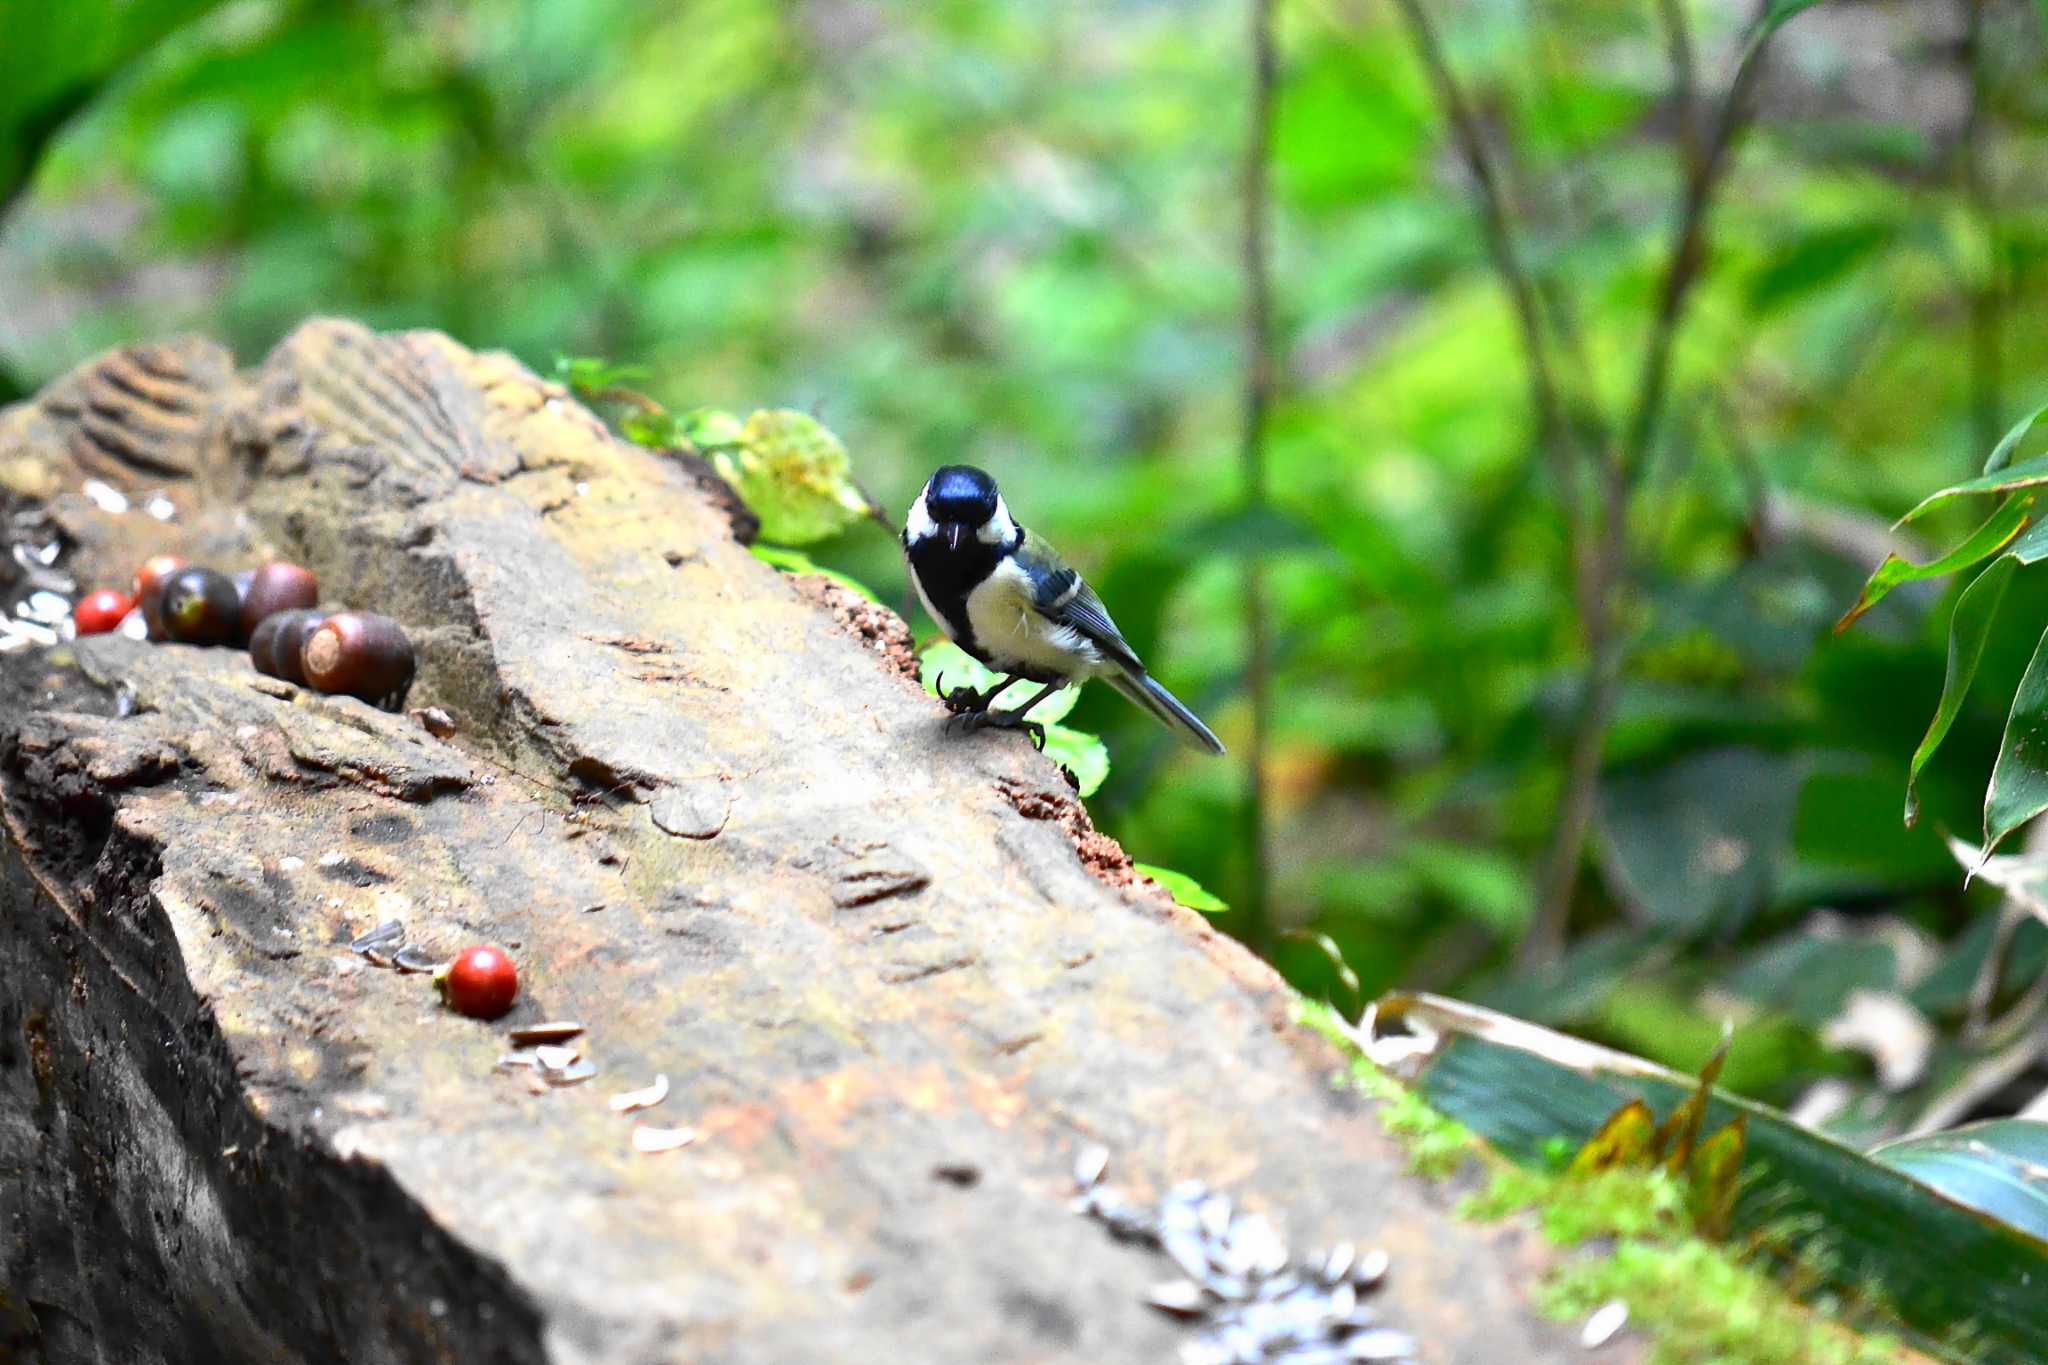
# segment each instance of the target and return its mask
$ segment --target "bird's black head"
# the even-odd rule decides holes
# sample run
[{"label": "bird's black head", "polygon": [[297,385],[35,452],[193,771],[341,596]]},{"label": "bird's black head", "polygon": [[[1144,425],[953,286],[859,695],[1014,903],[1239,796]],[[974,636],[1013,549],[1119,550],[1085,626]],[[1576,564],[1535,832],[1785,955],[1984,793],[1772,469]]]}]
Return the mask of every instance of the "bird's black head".
[{"label": "bird's black head", "polygon": [[968,465],[943,466],[933,474],[926,487],[925,500],[930,515],[935,522],[957,524],[971,529],[983,526],[996,514],[999,496],[995,481],[982,470]]}]

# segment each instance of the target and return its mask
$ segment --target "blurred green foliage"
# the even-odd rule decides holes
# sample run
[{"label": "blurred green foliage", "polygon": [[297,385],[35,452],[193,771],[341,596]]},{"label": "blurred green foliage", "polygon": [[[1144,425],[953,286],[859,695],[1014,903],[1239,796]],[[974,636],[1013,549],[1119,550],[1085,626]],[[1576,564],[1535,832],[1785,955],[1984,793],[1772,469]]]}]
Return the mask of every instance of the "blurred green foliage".
[{"label": "blurred green foliage", "polygon": [[[1236,174],[1249,82],[1242,8],[1203,0],[1028,5],[742,0],[234,0],[173,34],[82,105],[0,227],[0,364],[38,383],[104,345],[190,326],[256,356],[311,311],[448,331],[547,368],[558,354],[614,357],[677,411],[811,413],[844,442],[861,486],[897,515],[937,463],[976,462],[1090,577],[1143,657],[1232,744],[1228,762],[1193,756],[1105,690],[1087,689],[1071,718],[1116,758],[1090,810],[1136,854],[1243,906],[1250,863],[1235,841],[1245,747],[1243,557],[1264,555],[1276,659],[1271,751],[1274,960],[1306,990],[1348,1003],[1347,963],[1367,997],[1395,983],[1459,991],[1685,1065],[1728,1013],[1742,1019],[1730,1081],[1783,1102],[1826,1072],[1853,1086],[1837,1122],[1880,1133],[1940,1107],[1992,1042],[1963,1024],[1999,912],[1993,888],[1967,888],[1938,831],[1978,828],[1980,799],[2036,629],[1988,630],[1976,684],[1918,785],[1925,819],[1901,828],[1907,764],[1943,689],[1946,614],[1935,584],[1903,580],[1848,634],[1828,630],[1889,551],[1923,564],[1982,520],[1985,506],[1938,508],[1912,543],[1886,527],[1930,489],[1973,475],[2010,422],[2048,395],[2048,206],[2034,193],[2048,150],[2041,16],[2022,0],[1958,3],[1775,5],[1785,18],[1757,87],[1758,125],[1732,156],[1673,358],[1670,405],[1628,515],[1621,681],[1567,953],[1555,968],[1511,970],[1557,810],[1584,646],[1557,491],[1536,455],[1522,344],[1443,114],[1394,6],[1361,0],[1282,3],[1274,167],[1279,396],[1270,431],[1272,516],[1237,516],[1242,287]],[[1450,0],[1430,10],[1498,161],[1529,270],[1560,328],[1571,391],[1623,411],[1656,315],[1692,108],[1675,95],[1662,7]],[[1839,1021],[1856,991],[1906,999],[1939,1037],[1924,1083],[1894,1095]],[[1703,96],[1724,88],[1754,6],[1680,0]],[[896,546],[855,520],[804,553],[901,601]],[[2048,585],[2016,573],[2000,621],[2048,618]],[[1987,1004],[2018,999],[2042,958],[2021,942]],[[32,10],[0,0],[0,30]]]}]

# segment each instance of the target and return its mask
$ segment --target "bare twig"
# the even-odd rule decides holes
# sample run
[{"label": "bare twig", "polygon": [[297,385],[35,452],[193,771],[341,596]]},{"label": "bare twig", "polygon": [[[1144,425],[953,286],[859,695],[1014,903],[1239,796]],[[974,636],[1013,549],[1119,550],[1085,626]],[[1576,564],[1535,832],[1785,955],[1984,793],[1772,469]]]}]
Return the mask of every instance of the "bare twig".
[{"label": "bare twig", "polygon": [[1551,356],[1551,345],[1542,320],[1540,292],[1517,247],[1509,221],[1507,196],[1474,109],[1456,79],[1423,0],[1393,0],[1407,26],[1434,93],[1445,114],[1474,183],[1474,192],[1490,254],[1510,301],[1522,336],[1532,411],[1537,421],[1537,444],[1551,468],[1574,545],[1580,543],[1578,485],[1570,417]]},{"label": "bare twig", "polygon": [[1660,0],[1660,14],[1665,30],[1668,57],[1672,72],[1672,96],[1678,123],[1678,137],[1688,175],[1695,174],[1702,156],[1697,71],[1689,24],[1684,8],[1684,0]]},{"label": "bare twig", "polygon": [[[1274,384],[1269,261],[1269,170],[1272,112],[1277,63],[1272,34],[1272,0],[1250,0],[1251,93],[1242,187],[1242,265],[1244,278],[1246,374],[1241,452],[1246,507],[1255,513],[1268,503],[1264,437]],[[1248,893],[1244,902],[1244,938],[1262,952],[1270,945],[1267,831],[1267,754],[1270,701],[1270,645],[1266,615],[1263,564],[1255,547],[1246,560],[1247,675],[1251,716],[1243,835],[1250,862]]]},{"label": "bare twig", "polygon": [[[1622,445],[1599,469],[1594,539],[1584,554],[1581,600],[1588,659],[1566,765],[1565,783],[1551,843],[1539,873],[1535,914],[1519,954],[1525,966],[1554,962],[1563,950],[1568,919],[1594,811],[1606,735],[1621,681],[1621,629],[1615,597],[1625,556],[1629,494],[1658,430],[1667,403],[1673,346],[1685,309],[1706,259],[1709,219],[1713,198],[1748,119],[1749,99],[1769,37],[1767,3],[1760,5],[1706,144],[1698,156],[1686,155],[1675,237],[1666,263],[1658,303]],[[1690,46],[1679,15],[1674,39],[1674,83],[1691,81]],[[1682,42],[1686,58],[1676,55]]]}]

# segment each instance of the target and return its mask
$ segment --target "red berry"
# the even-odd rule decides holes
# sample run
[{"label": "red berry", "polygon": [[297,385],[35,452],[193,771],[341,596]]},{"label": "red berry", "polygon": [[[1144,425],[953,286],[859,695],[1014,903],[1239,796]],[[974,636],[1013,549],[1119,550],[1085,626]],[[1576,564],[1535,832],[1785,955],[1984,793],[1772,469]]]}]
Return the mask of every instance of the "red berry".
[{"label": "red berry", "polygon": [[77,632],[81,635],[108,633],[116,629],[133,607],[133,599],[128,595],[112,589],[103,589],[88,594],[73,607],[73,617]]},{"label": "red berry", "polygon": [[442,988],[447,1004],[458,1012],[474,1018],[491,1019],[504,1014],[512,1005],[518,990],[516,970],[510,957],[503,949],[490,945],[477,945],[465,949],[452,960],[442,980]]}]

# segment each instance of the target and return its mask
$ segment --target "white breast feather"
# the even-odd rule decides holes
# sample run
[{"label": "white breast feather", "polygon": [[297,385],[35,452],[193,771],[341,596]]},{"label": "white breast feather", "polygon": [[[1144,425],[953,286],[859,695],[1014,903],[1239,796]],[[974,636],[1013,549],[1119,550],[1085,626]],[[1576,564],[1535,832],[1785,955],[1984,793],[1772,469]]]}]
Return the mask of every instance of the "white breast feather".
[{"label": "white breast feather", "polygon": [[1029,576],[1014,561],[1006,558],[985,581],[968,593],[967,612],[978,646],[1000,667],[1008,663],[1030,670],[1083,678],[1092,674],[1101,662],[1100,653],[1084,635],[1070,627],[1049,622],[1032,608],[1033,591]]}]

